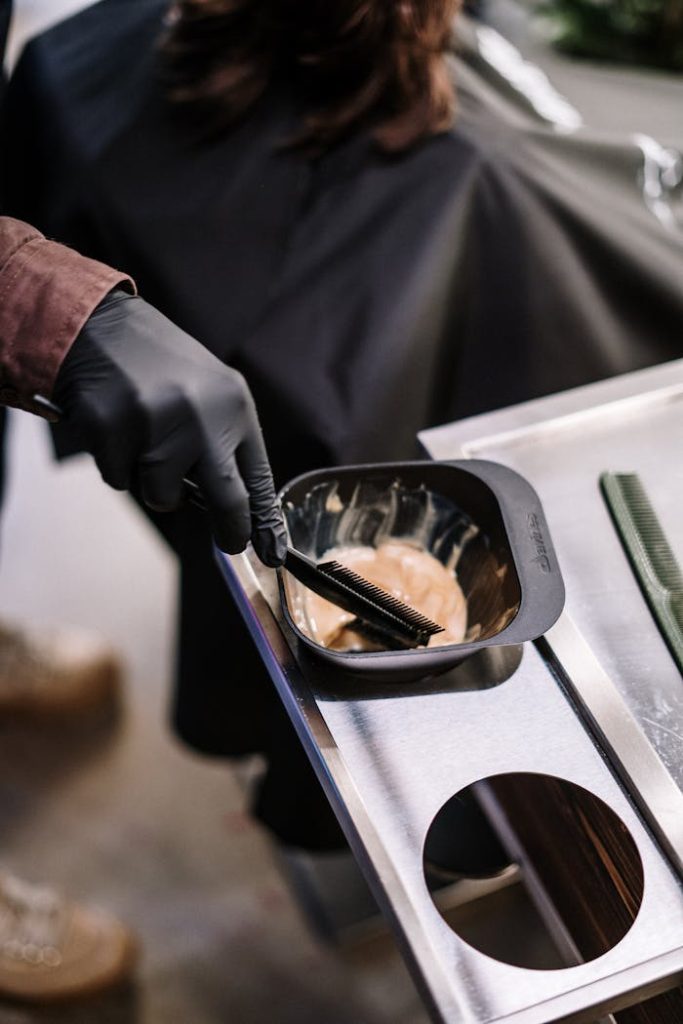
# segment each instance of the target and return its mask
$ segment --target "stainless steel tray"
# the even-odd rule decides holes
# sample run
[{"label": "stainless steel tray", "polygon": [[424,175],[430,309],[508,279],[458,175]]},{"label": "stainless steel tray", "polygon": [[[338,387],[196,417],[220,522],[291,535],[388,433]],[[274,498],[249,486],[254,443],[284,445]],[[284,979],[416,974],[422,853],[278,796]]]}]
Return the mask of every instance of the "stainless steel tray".
[{"label": "stainless steel tray", "polygon": [[[249,557],[221,558],[222,567],[277,688],[375,894],[395,932],[435,1021],[451,1024],[541,1024],[552,1021],[586,1022],[678,983],[683,975],[683,890],[680,881],[630,801],[565,689],[568,675],[583,700],[580,713],[590,715],[608,737],[622,772],[630,765],[635,791],[644,802],[665,792],[676,802],[681,795],[671,769],[680,766],[672,748],[665,764],[649,735],[661,740],[662,710],[654,716],[655,686],[646,716],[660,725],[647,735],[635,714],[635,679],[665,673],[667,700],[674,701],[677,680],[666,674],[668,653],[644,623],[641,646],[630,636],[621,648],[607,619],[606,631],[581,629],[605,594],[627,593],[629,610],[639,596],[627,574],[616,538],[609,536],[598,492],[588,485],[597,467],[644,469],[642,464],[616,465],[622,455],[615,449],[604,466],[595,451],[583,465],[561,465],[548,454],[549,442],[607,435],[642,410],[644,422],[655,423],[657,409],[683,409],[683,364],[676,365],[425,434],[424,445],[440,458],[476,455],[507,462],[531,479],[544,503],[569,590],[569,612],[544,642],[487,654],[420,689],[364,692],[329,677],[320,665],[306,661],[282,618],[274,575]],[[422,869],[423,842],[433,817],[448,797],[480,778],[507,771],[542,772],[570,780],[595,793],[618,813],[635,838],[645,870],[645,895],[635,924],[618,945],[596,961],[561,970],[532,971],[500,963],[470,948],[441,918],[428,892]],[[587,535],[596,542],[592,557],[599,562],[611,543],[618,580],[594,573],[580,541]],[[666,503],[662,516],[676,546],[675,500],[653,489],[654,504]],[[672,815],[660,800],[660,830],[674,854],[679,848]],[[656,786],[652,795],[643,781],[654,765]],[[634,736],[639,761],[628,761]]]},{"label": "stainless steel tray", "polygon": [[599,476],[605,470],[639,473],[673,548],[683,562],[683,360],[422,434],[421,440],[433,458],[487,457],[518,470],[537,488],[549,521],[567,587],[566,613],[546,639],[574,694],[608,749],[613,762],[679,871],[683,866],[683,679],[652,619],[600,495]]}]

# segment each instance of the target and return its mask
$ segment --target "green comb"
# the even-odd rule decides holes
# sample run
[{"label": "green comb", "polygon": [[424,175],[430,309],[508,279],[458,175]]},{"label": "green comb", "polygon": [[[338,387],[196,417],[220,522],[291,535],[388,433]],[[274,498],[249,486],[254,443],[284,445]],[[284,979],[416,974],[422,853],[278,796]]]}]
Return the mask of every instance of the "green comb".
[{"label": "green comb", "polygon": [[606,472],[599,477],[602,492],[638,582],[661,632],[682,674],[683,670],[683,574],[664,533],[639,476],[634,473],[616,473]]}]

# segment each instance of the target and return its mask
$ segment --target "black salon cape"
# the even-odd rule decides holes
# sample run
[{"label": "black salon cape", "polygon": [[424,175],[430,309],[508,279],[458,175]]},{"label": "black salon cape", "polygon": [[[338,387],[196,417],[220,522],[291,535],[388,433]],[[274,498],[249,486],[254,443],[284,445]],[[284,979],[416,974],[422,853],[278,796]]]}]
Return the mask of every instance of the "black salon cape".
[{"label": "black salon cape", "polygon": [[[459,118],[455,129],[399,158],[382,157],[366,137],[355,138],[315,163],[282,146],[299,125],[295,101],[276,87],[241,124],[221,140],[198,146],[164,101],[154,46],[165,7],[161,0],[104,0],[34,40],[25,53],[10,89],[11,158],[5,169],[13,211],[56,238],[133,275],[143,296],[221,357],[244,372],[254,393],[278,483],[318,465],[412,457],[422,428],[670,359],[683,354],[682,236],[666,228],[643,203],[637,182],[642,156],[633,145],[584,132],[560,135],[465,57],[453,62],[459,89]],[[182,559],[182,607],[175,726],[184,739],[204,751],[233,755],[264,750],[272,765],[256,810],[283,840],[310,847],[335,845],[337,831],[212,562],[208,530],[197,512],[185,510],[156,520]]]},{"label": "black salon cape", "polygon": [[[4,62],[4,58],[12,8],[12,4],[11,0],[0,0],[0,63]],[[0,80],[3,76],[0,73]]]}]

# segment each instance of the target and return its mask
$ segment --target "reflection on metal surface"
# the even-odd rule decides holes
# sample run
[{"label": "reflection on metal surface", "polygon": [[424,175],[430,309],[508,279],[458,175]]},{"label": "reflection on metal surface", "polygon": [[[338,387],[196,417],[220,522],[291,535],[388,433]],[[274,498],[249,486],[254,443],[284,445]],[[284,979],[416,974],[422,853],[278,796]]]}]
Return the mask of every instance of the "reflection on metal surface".
[{"label": "reflection on metal surface", "polygon": [[673,780],[616,688],[585,641],[568,616],[564,615],[545,639],[551,650],[551,659],[556,658],[555,667],[608,752],[614,765],[650,824],[676,870],[683,876],[683,793]]},{"label": "reflection on metal surface", "polygon": [[[642,862],[632,836],[611,808],[588,791],[566,780],[530,773],[507,773],[475,783],[472,789],[511,857],[520,867],[526,893],[548,935],[566,966],[584,963],[603,955],[618,944],[632,927],[642,904],[644,881]],[[513,950],[514,962],[522,966],[544,966],[533,961],[525,964],[518,951]]]},{"label": "reflection on metal surface", "polygon": [[[431,822],[424,847],[425,878],[443,918],[463,940],[488,956],[508,964],[538,970],[554,970],[590,962],[616,946],[633,926],[642,903],[644,880],[642,862],[631,834],[610,807],[586,790],[562,779],[529,772],[501,774],[477,781],[449,798]],[[439,883],[450,875],[467,879],[475,906],[464,908],[461,901],[445,913]],[[500,894],[500,885],[489,885],[509,873],[511,864],[517,866],[514,891]]]}]

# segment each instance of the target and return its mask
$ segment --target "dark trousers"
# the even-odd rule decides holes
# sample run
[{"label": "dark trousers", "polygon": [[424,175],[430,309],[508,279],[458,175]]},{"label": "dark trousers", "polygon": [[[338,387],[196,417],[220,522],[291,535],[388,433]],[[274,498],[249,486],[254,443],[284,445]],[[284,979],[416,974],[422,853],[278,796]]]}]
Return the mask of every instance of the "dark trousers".
[{"label": "dark trousers", "polygon": [[176,679],[172,713],[173,728],[178,736],[192,748],[213,756],[236,758],[253,753],[263,753],[268,764],[266,774],[254,795],[252,811],[280,842],[312,850],[333,850],[345,846],[344,837],[323,791],[239,613],[220,574],[214,558],[212,541],[205,517],[191,506],[161,516],[142,506],[179,557],[181,570]]}]

